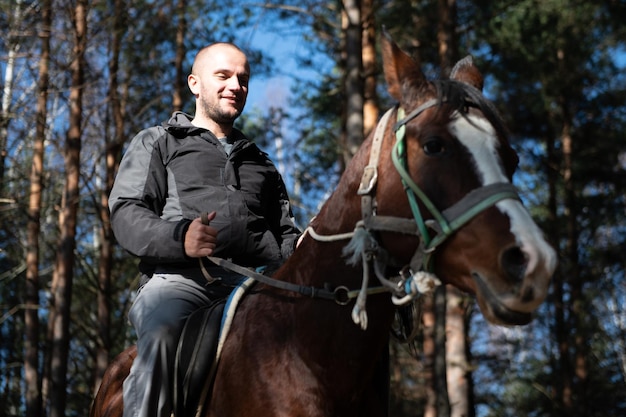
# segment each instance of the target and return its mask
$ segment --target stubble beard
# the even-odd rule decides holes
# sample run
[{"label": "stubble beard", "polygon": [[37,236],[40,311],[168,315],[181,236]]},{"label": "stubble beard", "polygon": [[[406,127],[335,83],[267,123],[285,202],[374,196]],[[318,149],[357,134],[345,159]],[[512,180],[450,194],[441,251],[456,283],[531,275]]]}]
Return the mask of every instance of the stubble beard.
[{"label": "stubble beard", "polygon": [[206,100],[202,100],[201,104],[204,114],[209,118],[219,124],[228,125],[233,125],[235,120],[242,114],[242,110],[237,110],[233,113],[232,111],[227,111],[221,108],[218,104],[214,104],[210,103]]}]

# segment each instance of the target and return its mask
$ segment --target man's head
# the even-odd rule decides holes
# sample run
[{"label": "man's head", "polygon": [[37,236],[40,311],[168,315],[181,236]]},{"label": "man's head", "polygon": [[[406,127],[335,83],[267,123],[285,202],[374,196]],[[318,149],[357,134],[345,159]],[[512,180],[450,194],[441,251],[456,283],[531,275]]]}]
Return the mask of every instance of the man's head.
[{"label": "man's head", "polygon": [[219,136],[223,133],[228,134],[235,120],[243,111],[247,97],[250,74],[250,68],[246,55],[235,45],[228,43],[216,43],[205,47],[198,52],[193,63],[192,72],[188,77],[188,84],[191,91],[196,96],[196,113],[193,123],[198,126],[207,128]]}]

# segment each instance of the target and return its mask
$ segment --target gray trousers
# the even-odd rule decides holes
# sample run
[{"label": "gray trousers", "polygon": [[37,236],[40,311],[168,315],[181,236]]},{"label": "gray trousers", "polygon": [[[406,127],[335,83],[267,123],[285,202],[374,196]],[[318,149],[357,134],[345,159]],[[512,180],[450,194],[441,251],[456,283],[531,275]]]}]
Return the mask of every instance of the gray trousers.
[{"label": "gray trousers", "polygon": [[[183,275],[179,274],[157,272],[140,290],[129,312],[129,318],[137,334],[137,356],[134,361],[129,374],[123,386],[124,417],[170,417],[173,407],[172,402],[174,363],[178,343],[186,318],[196,310],[216,300],[228,297],[242,277],[220,269],[223,273],[222,280],[209,285],[198,269],[197,273]],[[212,270],[211,275],[216,277],[216,270]]]}]

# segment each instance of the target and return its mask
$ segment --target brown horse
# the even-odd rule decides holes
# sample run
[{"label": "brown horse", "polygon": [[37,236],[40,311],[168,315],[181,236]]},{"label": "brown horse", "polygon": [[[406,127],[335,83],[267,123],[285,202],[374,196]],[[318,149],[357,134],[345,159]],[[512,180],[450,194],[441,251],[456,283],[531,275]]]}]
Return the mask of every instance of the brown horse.
[{"label": "brown horse", "polygon": [[[261,283],[242,300],[226,340],[207,405],[202,413],[204,417],[316,416],[385,416],[385,401],[375,382],[377,365],[386,350],[396,304],[416,296],[419,288],[437,283],[435,276],[454,286],[475,295],[483,315],[491,322],[511,325],[526,324],[547,294],[550,278],[556,266],[555,253],[520,202],[510,183],[518,158],[508,143],[502,123],[492,106],[482,95],[482,76],[468,57],[457,64],[448,80],[427,81],[416,63],[389,39],[382,39],[384,71],[390,95],[400,103],[383,117],[376,132],[367,139],[346,170],[336,190],[313,221],[297,250],[273,276],[276,280],[336,295],[335,302]],[[116,359],[105,375],[91,413],[93,417],[122,415],[121,384],[128,372],[132,356],[132,348]],[[370,273],[383,284],[384,292],[371,285]]]}]

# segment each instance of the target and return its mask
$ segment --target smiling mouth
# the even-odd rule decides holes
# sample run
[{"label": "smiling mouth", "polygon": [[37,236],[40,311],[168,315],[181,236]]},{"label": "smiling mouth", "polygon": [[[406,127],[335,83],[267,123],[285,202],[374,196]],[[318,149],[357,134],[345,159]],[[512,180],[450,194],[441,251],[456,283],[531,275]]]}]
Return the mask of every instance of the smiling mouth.
[{"label": "smiling mouth", "polygon": [[482,302],[478,304],[484,304],[484,308],[488,309],[493,319],[496,324],[511,325],[524,325],[530,323],[533,317],[531,313],[513,310],[505,306],[491,290],[479,274],[474,272],[472,276],[474,280],[477,283]]},{"label": "smiling mouth", "polygon": [[221,99],[227,100],[233,102],[239,102],[241,101],[239,96],[221,96]]}]

